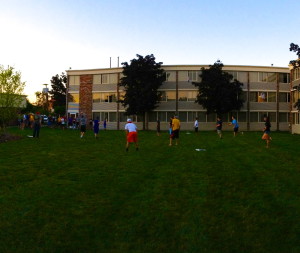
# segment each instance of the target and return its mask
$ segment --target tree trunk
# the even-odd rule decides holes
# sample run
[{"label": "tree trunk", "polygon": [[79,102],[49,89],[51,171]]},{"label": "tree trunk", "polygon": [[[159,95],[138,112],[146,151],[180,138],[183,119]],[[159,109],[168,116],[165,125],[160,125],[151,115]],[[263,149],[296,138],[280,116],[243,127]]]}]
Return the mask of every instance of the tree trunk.
[{"label": "tree trunk", "polygon": [[145,129],[146,121],[145,123],[146,117],[146,113],[144,113],[143,116],[143,130],[145,130]]},{"label": "tree trunk", "polygon": [[148,112],[146,112],[145,115],[145,120],[146,130],[149,130],[148,125],[148,120],[149,122],[148,117]]}]

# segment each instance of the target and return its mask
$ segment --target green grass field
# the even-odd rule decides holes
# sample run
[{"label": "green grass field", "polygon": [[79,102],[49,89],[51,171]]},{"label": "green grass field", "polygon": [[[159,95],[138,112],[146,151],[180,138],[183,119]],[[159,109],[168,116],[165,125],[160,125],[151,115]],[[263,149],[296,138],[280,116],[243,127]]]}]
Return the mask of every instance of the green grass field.
[{"label": "green grass field", "polygon": [[[32,130],[21,131],[13,127],[10,132],[23,135],[24,139],[0,144],[0,252],[24,252],[28,253],[39,252],[131,252],[171,252],[220,253],[262,252],[283,253],[300,252],[300,136],[283,133],[272,133],[273,141],[270,149],[266,149],[261,137],[262,133],[248,131],[234,139],[231,132],[225,132],[223,140],[218,139],[216,132],[201,132],[197,135],[181,133],[179,146],[168,147],[168,134],[164,133],[158,138],[154,132],[139,132],[140,150],[136,152],[133,146],[126,154],[125,149],[125,136],[123,131],[101,131],[99,139],[95,140],[90,130],[85,139],[79,139],[79,131],[42,128],[40,139],[26,138]],[[196,152],[195,148],[203,148],[208,151]]]}]

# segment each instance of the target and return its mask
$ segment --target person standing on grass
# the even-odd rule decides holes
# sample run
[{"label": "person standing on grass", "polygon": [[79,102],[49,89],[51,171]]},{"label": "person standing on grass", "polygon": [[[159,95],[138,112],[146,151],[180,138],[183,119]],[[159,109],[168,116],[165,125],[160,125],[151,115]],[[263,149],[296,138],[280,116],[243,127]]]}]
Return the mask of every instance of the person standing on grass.
[{"label": "person standing on grass", "polygon": [[93,122],[93,127],[94,133],[96,140],[98,138],[99,128],[99,123],[100,125],[99,118],[98,116]]},{"label": "person standing on grass", "polygon": [[264,133],[262,137],[263,140],[266,140],[266,148],[269,148],[270,141],[273,139],[270,137],[270,132],[271,124],[269,118],[270,117],[264,116],[265,127],[264,127],[263,131]]},{"label": "person standing on grass", "polygon": [[161,120],[157,119],[157,136],[160,136],[160,121]]},{"label": "person standing on grass", "polygon": [[198,133],[198,128],[199,122],[198,121],[198,117],[196,117],[195,120],[194,125],[195,133]]},{"label": "person standing on grass", "polygon": [[180,128],[180,122],[178,118],[178,116],[174,116],[173,120],[172,121],[172,132],[170,136],[170,139],[169,146],[172,146],[172,140],[175,140],[176,142],[175,146],[176,145],[178,145],[179,134]]},{"label": "person standing on grass", "polygon": [[239,128],[238,122],[235,117],[236,116],[232,116],[232,122],[227,125],[232,125],[233,126],[234,136],[235,138],[237,136]]},{"label": "person standing on grass", "polygon": [[220,139],[222,139],[222,121],[220,117],[217,117],[216,128],[218,136],[219,134]]},{"label": "person standing on grass", "polygon": [[169,126],[169,134],[171,137],[172,131],[172,122],[174,117],[172,117],[174,116],[170,117]]},{"label": "person standing on grass", "polygon": [[126,148],[126,152],[128,152],[129,148],[129,144],[131,143],[135,143],[136,149],[137,152],[138,150],[137,127],[134,123],[132,123],[131,119],[127,119],[127,124],[125,126],[125,130],[127,139]]},{"label": "person standing on grass", "polygon": [[107,119],[105,119],[103,123],[104,130],[106,130],[107,124]]},{"label": "person standing on grass", "polygon": [[86,125],[87,121],[85,116],[82,112],[79,120],[80,124],[80,131],[81,133],[80,138],[84,138],[83,137],[86,131]]},{"label": "person standing on grass", "polygon": [[35,112],[37,113],[34,115],[33,130],[34,128],[33,133],[33,137],[39,138],[39,134],[41,126],[41,117],[39,112]]},{"label": "person standing on grass", "polygon": [[66,129],[65,128],[65,124],[66,122],[64,116],[61,117],[61,122],[62,130]]}]

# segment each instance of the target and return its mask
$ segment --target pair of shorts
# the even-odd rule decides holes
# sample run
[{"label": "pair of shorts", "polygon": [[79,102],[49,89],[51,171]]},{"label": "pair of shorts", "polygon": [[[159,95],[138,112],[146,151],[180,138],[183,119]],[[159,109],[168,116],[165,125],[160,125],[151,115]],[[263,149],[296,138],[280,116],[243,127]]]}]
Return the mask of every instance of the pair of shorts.
[{"label": "pair of shorts", "polygon": [[220,134],[222,133],[222,130],[221,129],[217,129],[217,133]]},{"label": "pair of shorts", "polygon": [[195,132],[198,132],[198,127],[195,127]]},{"label": "pair of shorts", "polygon": [[80,130],[80,132],[86,132],[86,125],[81,125]]},{"label": "pair of shorts", "polygon": [[270,132],[264,132],[263,137],[262,135],[262,140],[270,140]]},{"label": "pair of shorts", "polygon": [[132,142],[137,143],[137,132],[129,132],[127,135],[127,142],[132,143]]},{"label": "pair of shorts", "polygon": [[178,130],[173,130],[171,136],[172,139],[179,139],[179,130],[177,129]]},{"label": "pair of shorts", "polygon": [[239,127],[235,127],[234,130],[235,134],[237,131],[238,133]]}]

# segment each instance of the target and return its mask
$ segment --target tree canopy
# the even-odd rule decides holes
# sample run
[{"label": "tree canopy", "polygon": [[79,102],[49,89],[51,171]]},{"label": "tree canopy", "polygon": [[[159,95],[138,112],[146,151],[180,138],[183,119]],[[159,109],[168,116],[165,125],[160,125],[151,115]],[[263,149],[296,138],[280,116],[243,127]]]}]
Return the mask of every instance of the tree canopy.
[{"label": "tree canopy", "polygon": [[64,73],[63,73],[59,76],[58,74],[52,77],[50,81],[51,83],[51,88],[52,88],[49,92],[53,101],[53,105],[54,107],[59,106],[65,106],[66,104],[66,99],[67,75]]},{"label": "tree canopy", "polygon": [[151,111],[157,107],[159,102],[159,98],[158,89],[162,84],[165,80],[165,72],[161,67],[162,63],[160,62],[157,63],[153,54],[144,57],[140,55],[137,55],[137,58],[131,60],[129,65],[127,62],[122,63],[123,67],[123,76],[121,79],[120,86],[123,86],[126,92],[124,97],[120,101],[126,109],[126,115],[140,115],[144,117],[144,128],[145,126],[145,114]]},{"label": "tree canopy", "polygon": [[290,44],[290,48],[289,50],[296,53],[297,57],[297,59],[296,60],[292,60],[291,59],[290,64],[295,68],[300,66],[300,47],[296,44],[292,43]]},{"label": "tree canopy", "polygon": [[224,65],[219,61],[217,61],[207,69],[201,67],[201,72],[200,76],[201,80],[200,82],[192,82],[198,89],[198,93],[196,103],[202,105],[204,109],[206,109],[208,114],[213,113],[217,113],[217,115],[221,115],[233,111],[238,111],[243,105],[244,101],[242,97],[242,83],[241,83],[235,79],[234,81],[232,75],[222,70]]},{"label": "tree canopy", "polygon": [[21,72],[15,71],[13,67],[9,66],[6,68],[0,65],[0,124],[2,129],[5,129],[6,125],[17,116],[17,112],[22,105],[22,101],[24,100],[23,91],[26,83],[21,81]]}]

